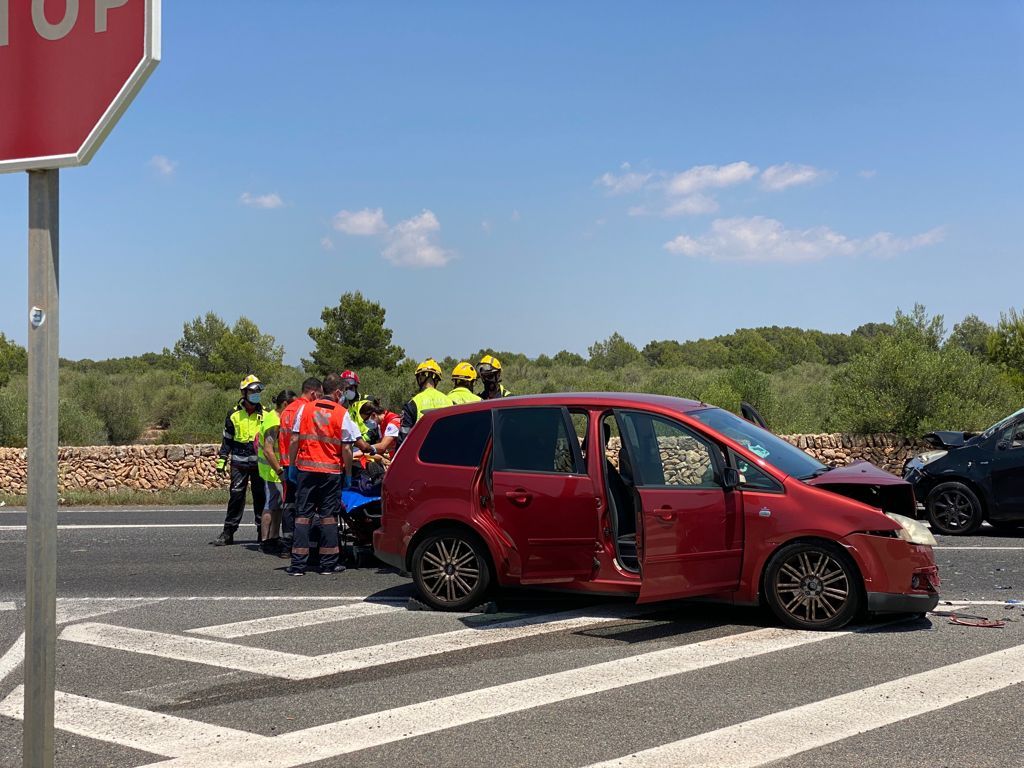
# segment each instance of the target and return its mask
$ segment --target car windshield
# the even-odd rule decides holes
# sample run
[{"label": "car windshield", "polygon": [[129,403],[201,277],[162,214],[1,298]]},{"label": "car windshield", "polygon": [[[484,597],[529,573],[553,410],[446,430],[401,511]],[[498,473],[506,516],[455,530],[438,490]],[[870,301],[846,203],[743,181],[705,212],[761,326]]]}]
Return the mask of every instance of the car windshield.
[{"label": "car windshield", "polygon": [[1009,426],[1010,422],[1011,422],[1024,413],[1024,408],[1019,410],[997,422],[984,431],[982,438],[987,438],[1004,427]]},{"label": "car windshield", "polygon": [[727,411],[717,408],[708,408],[689,412],[687,415],[742,445],[769,464],[786,474],[802,479],[808,479],[826,472],[828,468],[796,447],[767,431]]}]

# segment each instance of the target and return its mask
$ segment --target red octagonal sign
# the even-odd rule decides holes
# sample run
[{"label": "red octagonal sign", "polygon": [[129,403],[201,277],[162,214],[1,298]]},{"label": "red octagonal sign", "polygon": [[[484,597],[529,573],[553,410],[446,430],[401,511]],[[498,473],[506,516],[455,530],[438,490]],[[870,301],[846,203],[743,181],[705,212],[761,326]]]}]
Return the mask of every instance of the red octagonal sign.
[{"label": "red octagonal sign", "polygon": [[73,166],[87,163],[155,68],[160,58],[160,0],[0,0],[0,172]]}]

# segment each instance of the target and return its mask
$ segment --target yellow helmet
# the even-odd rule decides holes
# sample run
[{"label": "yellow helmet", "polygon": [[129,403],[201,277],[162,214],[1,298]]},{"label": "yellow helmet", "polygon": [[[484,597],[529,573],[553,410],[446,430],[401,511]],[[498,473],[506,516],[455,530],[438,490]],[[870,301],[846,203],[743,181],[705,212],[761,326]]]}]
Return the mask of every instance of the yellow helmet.
[{"label": "yellow helmet", "polygon": [[264,385],[260,381],[256,375],[249,375],[242,380],[239,388],[243,391],[254,387],[257,391],[261,391],[264,389]]},{"label": "yellow helmet", "polygon": [[438,363],[432,358],[430,358],[420,363],[414,372],[418,376],[427,373],[435,375],[439,380],[442,375],[442,371]]},{"label": "yellow helmet", "polygon": [[502,368],[501,363],[497,358],[491,355],[486,355],[479,361],[479,366],[483,368],[485,365],[488,369],[492,369],[496,371],[501,371]]},{"label": "yellow helmet", "polygon": [[461,362],[456,365],[451,374],[452,381],[461,380],[471,383],[477,379],[477,373],[473,366],[467,362]]}]

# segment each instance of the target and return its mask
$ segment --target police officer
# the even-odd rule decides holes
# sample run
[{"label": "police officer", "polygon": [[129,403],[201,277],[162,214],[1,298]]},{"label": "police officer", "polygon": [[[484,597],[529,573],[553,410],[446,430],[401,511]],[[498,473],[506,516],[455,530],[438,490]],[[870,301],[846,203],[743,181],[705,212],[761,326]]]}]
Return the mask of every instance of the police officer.
[{"label": "police officer", "polygon": [[419,391],[405,405],[402,412],[399,446],[408,434],[425,413],[435,409],[450,406],[452,402],[447,395],[441,392],[436,388],[442,377],[442,372],[438,363],[432,358],[424,361],[416,368],[415,373],[416,380]]},{"label": "police officer", "polygon": [[241,522],[245,505],[247,487],[251,485],[255,520],[258,542],[260,538],[262,513],[265,503],[265,484],[259,473],[256,439],[260,433],[265,413],[261,403],[261,396],[264,386],[255,375],[248,375],[240,384],[241,398],[225,420],[222,443],[218,455],[216,467],[219,472],[230,472],[230,489],[225,522],[222,532],[212,543],[216,546],[233,545],[233,536]]},{"label": "police officer", "polygon": [[481,401],[481,397],[473,393],[473,385],[477,377],[477,372],[469,362],[461,362],[456,365],[451,374],[453,388],[447,395],[454,405]]},{"label": "police officer", "polygon": [[352,469],[352,445],[358,438],[359,432],[343,404],[344,386],[339,375],[330,373],[323,382],[324,397],[301,407],[294,426],[290,448],[292,473],[296,475],[297,490],[294,539],[292,548],[291,565],[287,570],[290,575],[303,576],[307,570],[310,532],[315,526],[320,528],[320,574],[340,573],[346,569],[339,560],[338,518],[342,510],[341,489],[351,485]]},{"label": "police officer", "polygon": [[501,384],[502,368],[500,361],[492,355],[485,355],[480,361],[477,367],[477,371],[484,385],[481,398],[485,400],[500,398],[510,396],[510,392]]}]

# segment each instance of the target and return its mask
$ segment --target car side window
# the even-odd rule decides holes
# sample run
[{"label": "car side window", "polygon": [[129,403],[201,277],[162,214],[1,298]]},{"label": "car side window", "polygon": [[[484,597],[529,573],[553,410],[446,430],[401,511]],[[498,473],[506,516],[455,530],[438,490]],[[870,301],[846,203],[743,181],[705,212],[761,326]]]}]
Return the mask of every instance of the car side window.
[{"label": "car side window", "polygon": [[558,407],[531,407],[527,408],[501,408],[493,410],[495,439],[493,457],[493,471],[501,471],[577,474],[584,473],[582,457],[579,440],[565,409]]},{"label": "car side window", "polygon": [[[721,487],[718,481],[716,466],[721,460],[720,450],[692,431],[677,422],[658,416],[642,412],[620,412],[630,457],[634,465],[635,481],[638,486],[648,486],[701,489]],[[719,451],[719,458],[717,462],[712,454]]]},{"label": "car side window", "polygon": [[1016,449],[1024,447],[1024,422],[1020,422],[1009,427],[1002,436],[1001,441],[1007,444],[1009,448]]},{"label": "car side window", "polygon": [[491,433],[491,415],[489,411],[474,411],[476,412],[454,414],[440,419],[435,422],[420,448],[419,459],[424,463],[454,466],[478,467]]},{"label": "car side window", "polygon": [[740,487],[744,489],[777,492],[783,491],[781,486],[766,473],[742,457],[730,451],[733,462],[740,474]]}]

